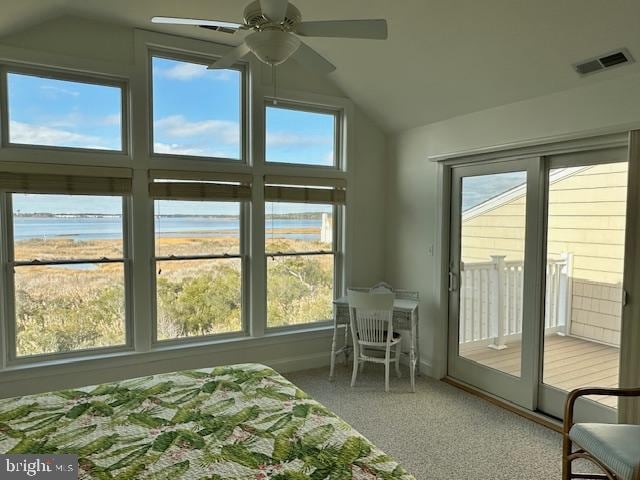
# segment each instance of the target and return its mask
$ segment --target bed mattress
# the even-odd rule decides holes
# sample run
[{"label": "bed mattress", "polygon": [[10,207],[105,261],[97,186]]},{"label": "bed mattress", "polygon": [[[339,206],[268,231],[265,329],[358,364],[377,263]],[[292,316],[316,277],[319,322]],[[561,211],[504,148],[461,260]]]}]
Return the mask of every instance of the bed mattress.
[{"label": "bed mattress", "polygon": [[78,454],[80,479],[184,479],[335,480],[360,479],[409,480],[414,479],[402,467],[338,417],[269,367],[256,363],[177,372],[57,392],[0,400],[0,453]]}]

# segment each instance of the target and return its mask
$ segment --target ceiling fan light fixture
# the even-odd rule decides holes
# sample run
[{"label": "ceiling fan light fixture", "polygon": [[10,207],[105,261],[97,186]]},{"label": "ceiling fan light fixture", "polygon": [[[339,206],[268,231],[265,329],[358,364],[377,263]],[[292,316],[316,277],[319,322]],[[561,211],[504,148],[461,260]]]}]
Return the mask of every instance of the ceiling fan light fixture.
[{"label": "ceiling fan light fixture", "polygon": [[300,40],[293,34],[279,30],[265,30],[256,32],[246,37],[245,41],[250,50],[263,62],[269,65],[278,65],[284,62],[294,54],[300,45]]}]

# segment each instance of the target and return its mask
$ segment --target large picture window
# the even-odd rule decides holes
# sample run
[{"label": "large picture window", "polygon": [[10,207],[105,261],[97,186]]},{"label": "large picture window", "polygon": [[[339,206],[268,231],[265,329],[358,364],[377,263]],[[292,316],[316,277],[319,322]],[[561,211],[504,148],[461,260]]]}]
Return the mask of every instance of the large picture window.
[{"label": "large picture window", "polygon": [[92,83],[64,78],[56,78],[48,74],[44,76],[33,74],[9,72],[7,76],[8,127],[9,143],[26,145],[120,151],[124,150],[123,127],[123,88],[115,84]]},{"label": "large picture window", "polygon": [[163,341],[239,332],[243,330],[242,294],[243,272],[241,230],[241,202],[166,200],[155,200],[155,258],[156,280],[156,340]]},{"label": "large picture window", "polygon": [[125,294],[127,249],[124,232],[123,196],[109,196],[16,193],[7,195],[11,225],[10,263],[13,273],[15,344],[16,357],[73,352],[126,345],[127,341],[126,322],[127,303]]},{"label": "large picture window", "polygon": [[331,319],[334,294],[334,285],[336,252],[334,244],[335,212],[338,207],[326,204],[315,204],[280,202],[270,202],[265,205],[265,249],[267,257],[267,327],[278,327],[312,323]]},{"label": "large picture window", "polygon": [[157,154],[166,154],[195,157],[209,157],[236,160],[242,159],[242,104],[243,86],[242,71],[233,69],[221,70],[208,70],[206,64],[157,56],[153,56],[151,61],[152,69],[153,143],[153,152]]}]

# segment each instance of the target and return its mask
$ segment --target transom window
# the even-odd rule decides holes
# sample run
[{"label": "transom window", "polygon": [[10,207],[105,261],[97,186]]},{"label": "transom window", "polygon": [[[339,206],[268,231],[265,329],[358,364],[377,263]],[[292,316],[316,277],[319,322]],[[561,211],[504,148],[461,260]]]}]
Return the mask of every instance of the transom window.
[{"label": "transom window", "polygon": [[166,154],[193,157],[209,157],[236,160],[243,160],[242,147],[242,71],[233,69],[219,70],[208,70],[206,64],[154,55],[152,59],[153,150],[154,154]]},{"label": "transom window", "polygon": [[61,78],[49,73],[45,76],[10,71],[7,75],[8,127],[8,143],[15,144],[75,148],[82,149],[124,151],[123,126],[123,87],[112,84],[105,84]]},{"label": "transom window", "polygon": [[296,164],[316,166],[334,167],[338,165],[338,114],[334,111],[311,110],[279,105],[267,105],[266,110],[266,148],[265,157],[267,162]]}]

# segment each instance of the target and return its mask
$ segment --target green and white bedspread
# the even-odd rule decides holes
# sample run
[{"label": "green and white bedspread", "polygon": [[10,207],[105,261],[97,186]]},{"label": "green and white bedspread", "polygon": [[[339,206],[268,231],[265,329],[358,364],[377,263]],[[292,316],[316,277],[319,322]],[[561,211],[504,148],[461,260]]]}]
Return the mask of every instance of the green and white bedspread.
[{"label": "green and white bedspread", "polygon": [[342,420],[270,368],[255,363],[200,370],[177,372],[58,392],[0,400],[0,453],[78,453],[81,479],[189,479],[336,480],[357,479],[412,480],[412,476]]}]

